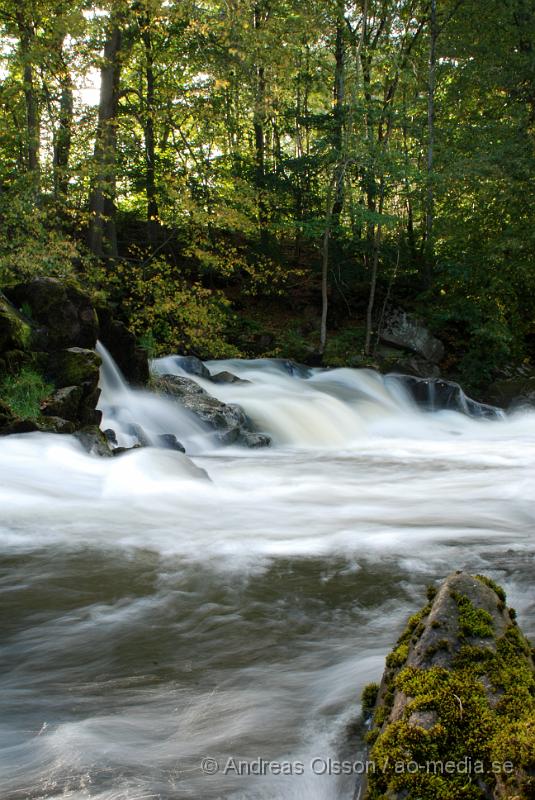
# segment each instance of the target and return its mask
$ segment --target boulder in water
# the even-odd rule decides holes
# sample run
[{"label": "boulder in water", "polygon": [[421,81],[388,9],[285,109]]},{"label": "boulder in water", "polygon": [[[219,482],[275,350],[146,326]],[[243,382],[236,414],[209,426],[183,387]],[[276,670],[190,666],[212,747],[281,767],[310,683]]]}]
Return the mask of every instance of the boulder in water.
[{"label": "boulder in water", "polygon": [[247,380],[242,379],[231,373],[227,371],[222,371],[211,376],[210,380],[214,383],[223,384],[249,384],[252,382]]},{"label": "boulder in water", "polygon": [[[395,649],[388,657],[381,685],[367,687],[363,696],[363,712],[371,717],[369,760],[376,768],[368,773],[366,785],[361,785],[359,795],[366,800],[388,799],[480,797],[488,799],[532,796],[535,761],[535,671],[530,646],[516,624],[514,611],[507,609],[503,590],[487,578],[460,572],[449,576],[427,606],[411,618]],[[474,789],[470,795],[466,794],[467,785]]]},{"label": "boulder in water", "polygon": [[385,344],[410,351],[432,363],[439,363],[444,356],[444,347],[441,341],[432,335],[428,330],[419,320],[403,311],[399,310],[390,315],[380,337],[381,341]]},{"label": "boulder in water", "polygon": [[201,378],[210,379],[211,375],[208,369],[200,359],[194,356],[177,356],[175,360],[178,366],[187,373]]},{"label": "boulder in water", "polygon": [[167,449],[185,453],[186,451],[182,444],[179,442],[174,434],[160,434],[157,438],[158,443],[161,448]]},{"label": "boulder in water", "polygon": [[432,378],[419,378],[414,376],[394,374],[386,378],[393,378],[402,384],[416,402],[427,411],[452,410],[473,417],[494,419],[503,418],[503,411],[499,408],[478,402],[466,396],[460,385],[455,382]]},{"label": "boulder in water", "polygon": [[103,457],[110,457],[114,454],[105,436],[101,430],[96,426],[89,426],[76,432],[74,436],[80,443],[85,451],[92,455]]},{"label": "boulder in water", "polygon": [[248,447],[255,447],[268,446],[271,441],[269,437],[263,434],[255,434],[251,429],[250,422],[241,408],[234,404],[226,404],[210,395],[194,381],[185,377],[170,375],[164,375],[153,378],[153,388],[159,393],[179,400],[183,406],[192,412],[206,425],[216,431],[217,438],[224,444],[241,444]]}]

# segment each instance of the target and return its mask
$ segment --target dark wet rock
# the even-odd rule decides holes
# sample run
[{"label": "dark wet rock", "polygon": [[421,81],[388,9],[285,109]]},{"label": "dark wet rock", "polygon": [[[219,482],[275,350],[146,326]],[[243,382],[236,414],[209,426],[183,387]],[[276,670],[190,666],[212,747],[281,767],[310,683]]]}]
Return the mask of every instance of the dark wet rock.
[{"label": "dark wet rock", "polygon": [[[535,670],[530,646],[516,624],[514,612],[506,607],[505,592],[488,578],[459,572],[449,576],[438,590],[431,590],[429,604],[411,618],[397,645],[387,658],[381,684],[367,686],[363,694],[363,712],[370,720],[368,761],[382,766],[360,781],[356,795],[364,800],[375,800],[381,797],[398,800],[420,797],[462,797],[466,787],[467,773],[459,770],[439,771],[447,762],[460,763],[466,757],[487,767],[478,779],[479,797],[489,800],[505,797],[528,798],[531,784],[529,746],[533,754],[532,732],[535,725]],[[514,767],[507,775],[489,771],[488,762],[503,764],[507,759]],[[426,763],[438,764],[438,770],[426,771]],[[418,765],[411,772],[410,764]]]},{"label": "dark wet rock", "polygon": [[460,385],[454,382],[430,378],[424,379],[406,375],[390,375],[386,378],[392,378],[401,383],[419,405],[426,410],[430,411],[447,410],[453,410],[472,417],[495,419],[503,417],[503,411],[493,406],[477,402],[466,396]]},{"label": "dark wet rock", "polygon": [[52,351],[72,346],[84,348],[95,348],[98,332],[98,319],[90,297],[77,286],[63,282],[56,278],[40,277],[25,283],[21,283],[6,290],[7,297],[19,308],[28,308],[34,328],[34,336],[39,348]]},{"label": "dark wet rock", "polygon": [[419,320],[403,311],[399,310],[392,313],[387,320],[380,337],[383,343],[391,346],[410,351],[422,357],[427,361],[434,363],[440,362],[444,356],[444,347],[441,341],[432,335],[428,330]]},{"label": "dark wet rock", "polygon": [[84,384],[90,385],[92,389],[97,387],[99,380],[101,360],[99,355],[95,351],[78,347],[72,347],[53,354],[50,360],[50,370],[57,387],[60,388]]},{"label": "dark wet rock", "polygon": [[227,371],[222,371],[211,376],[211,380],[213,383],[224,384],[250,384],[251,382],[247,380],[242,379]]},{"label": "dark wet rock", "polygon": [[21,418],[15,414],[7,404],[0,399],[0,435],[7,435],[17,433],[25,433],[35,431],[37,430],[37,425],[35,421]]},{"label": "dark wet rock", "polygon": [[267,446],[271,441],[268,436],[255,434],[251,429],[251,424],[244,412],[237,404],[226,404],[210,395],[193,380],[179,376],[168,375],[153,378],[153,386],[154,390],[164,395],[180,401],[183,406],[193,413],[208,427],[216,431],[217,438],[224,444],[241,444],[248,447],[256,447]]},{"label": "dark wet rock", "polygon": [[45,416],[39,418],[36,422],[36,427],[38,431],[62,434],[71,434],[75,432],[76,428],[75,423],[70,420],[55,416]]},{"label": "dark wet rock", "polygon": [[151,442],[149,438],[144,430],[140,424],[132,423],[127,426],[126,431],[127,434],[134,437],[137,441],[138,445],[142,447],[147,447],[151,446]]},{"label": "dark wet rock", "polygon": [[112,456],[116,457],[139,449],[142,449],[142,445],[138,444],[134,444],[133,446],[129,447],[114,447],[111,452]]},{"label": "dark wet rock", "polygon": [[134,385],[141,386],[146,385],[149,380],[149,364],[146,350],[138,345],[136,337],[121,321],[113,319],[111,312],[107,307],[99,306],[97,310],[99,323],[99,339],[109,352],[128,382]]},{"label": "dark wet rock", "polygon": [[117,447],[118,445],[117,436],[115,431],[110,428],[106,428],[108,429],[103,430],[103,434],[111,447]]},{"label": "dark wet rock", "polygon": [[309,366],[286,359],[273,359],[274,362],[279,364],[290,376],[305,379],[311,376],[312,372]]},{"label": "dark wet rock", "polygon": [[68,420],[75,421],[79,418],[80,406],[83,394],[83,386],[69,386],[59,389],[50,397],[44,400],[41,404],[41,412],[44,416],[53,417],[59,417]]},{"label": "dark wet rock", "polygon": [[389,364],[388,369],[389,372],[408,375],[420,378],[440,378],[440,368],[435,364],[417,356],[408,354],[405,358],[399,358]]},{"label": "dark wet rock", "polygon": [[159,434],[157,438],[158,445],[164,449],[168,449],[178,451],[183,453],[187,452],[184,447],[177,439],[175,435],[171,434]]},{"label": "dark wet rock", "polygon": [[101,430],[95,426],[91,426],[75,432],[74,437],[79,441],[82,446],[89,454],[104,457],[111,457],[113,452],[106,438]]},{"label": "dark wet rock", "polygon": [[503,378],[494,382],[487,390],[487,394],[490,400],[512,411],[535,406],[535,375],[529,374]]},{"label": "dark wet rock", "polygon": [[201,360],[194,356],[178,356],[174,359],[179,367],[189,374],[208,379],[211,377],[210,372]]},{"label": "dark wet rock", "polygon": [[0,292],[0,352],[9,351],[24,351],[30,346],[32,337],[32,330],[29,323],[8,299]]}]

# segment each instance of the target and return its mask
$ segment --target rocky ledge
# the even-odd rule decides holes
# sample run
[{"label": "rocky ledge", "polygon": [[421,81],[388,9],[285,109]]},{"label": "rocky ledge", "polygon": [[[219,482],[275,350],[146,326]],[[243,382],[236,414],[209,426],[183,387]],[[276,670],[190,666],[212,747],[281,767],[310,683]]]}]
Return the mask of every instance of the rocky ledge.
[{"label": "rocky ledge", "polygon": [[270,446],[271,438],[265,434],[253,431],[251,423],[240,406],[233,404],[227,404],[213,397],[193,380],[185,377],[166,374],[153,378],[151,388],[162,395],[174,399],[187,409],[196,415],[203,424],[214,430],[217,439],[224,444],[237,444],[252,448],[256,448]]},{"label": "rocky ledge", "polygon": [[369,762],[376,766],[368,772],[367,782],[357,788],[355,798],[362,800],[455,800],[463,798],[490,800],[505,798],[528,800],[535,796],[535,674],[531,648],[516,623],[514,610],[507,608],[504,590],[487,578],[459,572],[448,577],[437,592],[430,590],[430,603],[410,620],[396,647],[388,657],[381,685],[369,685],[363,693],[363,713],[368,720]]}]

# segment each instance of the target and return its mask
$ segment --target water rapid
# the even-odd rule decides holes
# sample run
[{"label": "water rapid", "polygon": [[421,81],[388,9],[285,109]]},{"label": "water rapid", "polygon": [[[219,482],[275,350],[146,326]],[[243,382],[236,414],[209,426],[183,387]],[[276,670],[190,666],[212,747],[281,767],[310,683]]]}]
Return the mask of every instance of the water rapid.
[{"label": "water rapid", "polygon": [[[184,799],[275,800],[352,800],[354,777],[323,772],[321,763],[362,756],[359,692],[368,681],[380,678],[385,658],[409,614],[422,604],[425,587],[457,567],[485,573],[503,583],[527,636],[535,634],[532,533],[534,525],[535,413],[524,413],[500,419],[475,418],[454,411],[422,412],[400,380],[358,370],[304,371],[280,361],[208,362],[210,373],[228,371],[246,383],[220,383],[188,374],[175,356],[156,361],[155,373],[187,376],[223,402],[240,404],[256,429],[272,436],[272,447],[258,450],[221,446],[210,429],[177,403],[128,386],[104,350],[101,404],[104,428],[113,428],[122,447],[132,444],[139,425],[153,446],[161,434],[175,434],[187,454],[150,446],[107,459],[88,455],[73,437],[31,433],[0,439],[0,580],[3,602],[0,623],[0,796],[5,800],[64,798],[107,800]],[[290,774],[276,774],[260,765],[267,762],[295,765]]]}]

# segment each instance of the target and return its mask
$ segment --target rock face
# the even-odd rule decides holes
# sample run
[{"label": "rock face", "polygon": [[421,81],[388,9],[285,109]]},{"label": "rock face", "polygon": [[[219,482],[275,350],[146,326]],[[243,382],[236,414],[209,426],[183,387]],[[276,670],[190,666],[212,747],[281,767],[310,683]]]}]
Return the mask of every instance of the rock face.
[{"label": "rock face", "polygon": [[270,438],[264,434],[253,432],[247,417],[239,406],[232,404],[226,404],[211,396],[194,381],[185,377],[170,375],[165,375],[154,378],[153,387],[155,391],[179,401],[186,408],[192,412],[206,425],[216,431],[218,439],[224,444],[239,444],[254,448],[268,446],[270,442]]},{"label": "rock face", "polygon": [[35,327],[35,344],[38,349],[49,351],[75,346],[83,348],[95,348],[98,332],[98,318],[89,297],[77,287],[62,283],[59,279],[42,277],[20,284],[5,291],[10,300],[19,307],[27,308]]},{"label": "rock face", "polygon": [[424,798],[432,800],[446,798],[530,798],[535,787],[535,670],[530,647],[516,624],[514,611],[507,609],[503,590],[487,578],[459,572],[449,576],[426,607],[412,618],[388,659],[380,687],[366,687],[362,709],[371,719],[369,760],[376,766],[358,788],[356,796],[366,800]]},{"label": "rock face", "polygon": [[208,369],[200,359],[194,356],[177,356],[175,360],[179,367],[189,374],[208,379],[210,379],[211,375]]},{"label": "rock face", "polygon": [[495,419],[503,417],[503,411],[493,406],[477,402],[466,396],[460,385],[455,382],[431,378],[421,378],[405,375],[392,375],[396,380],[402,383],[416,402],[426,410],[430,411],[447,410],[453,410],[472,417]]},{"label": "rock face", "polygon": [[522,408],[531,408],[535,406],[535,375],[529,375],[525,376],[516,376],[495,381],[489,388],[488,392],[492,401],[512,411],[518,410]]},{"label": "rock face", "polygon": [[389,317],[380,337],[382,343],[412,352],[426,360],[435,364],[440,362],[444,356],[444,345],[436,338],[416,319],[403,311],[396,311]]},{"label": "rock face", "polygon": [[135,337],[123,323],[113,318],[108,308],[101,306],[97,308],[99,324],[99,339],[109,352],[128,382],[136,386],[143,386],[147,384],[149,379],[149,365],[146,351],[138,345]]}]

